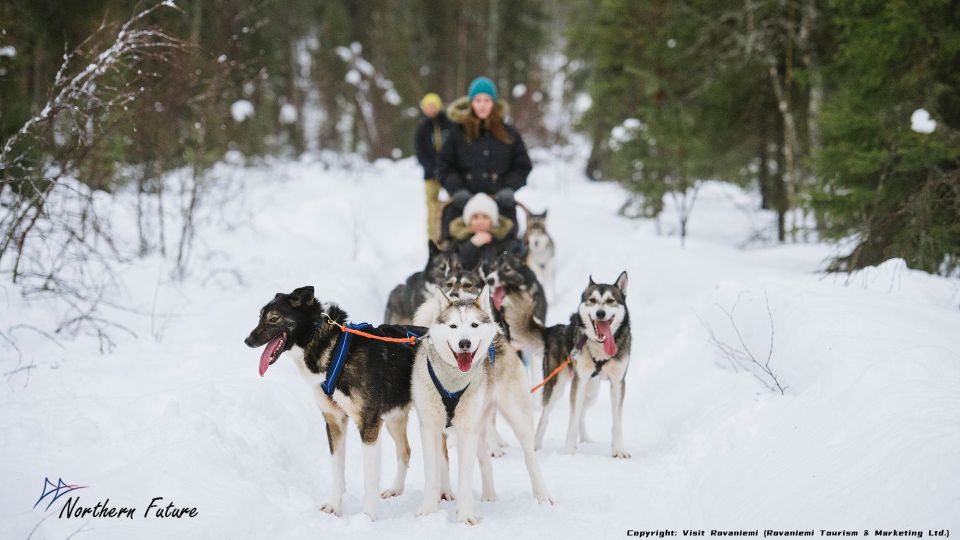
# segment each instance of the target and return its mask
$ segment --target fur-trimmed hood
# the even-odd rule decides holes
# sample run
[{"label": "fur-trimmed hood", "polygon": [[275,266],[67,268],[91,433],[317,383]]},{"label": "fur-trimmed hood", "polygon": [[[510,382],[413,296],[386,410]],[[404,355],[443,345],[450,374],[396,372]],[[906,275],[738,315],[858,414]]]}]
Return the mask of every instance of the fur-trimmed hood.
[{"label": "fur-trimmed hood", "polygon": [[[462,124],[466,118],[470,115],[470,99],[466,96],[462,96],[454,101],[447,107],[446,114],[449,120],[456,123]],[[505,119],[508,117],[510,110],[509,104],[503,99],[496,100],[496,107],[501,118]]]}]

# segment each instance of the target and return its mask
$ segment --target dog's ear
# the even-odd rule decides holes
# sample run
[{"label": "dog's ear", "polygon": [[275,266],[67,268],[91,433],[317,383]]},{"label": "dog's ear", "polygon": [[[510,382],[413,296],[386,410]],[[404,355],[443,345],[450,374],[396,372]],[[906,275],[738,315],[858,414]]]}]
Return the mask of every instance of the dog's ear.
[{"label": "dog's ear", "polygon": [[589,276],[589,281],[588,286],[595,286],[596,284],[592,278],[592,274],[590,275]]},{"label": "dog's ear", "polygon": [[622,294],[626,295],[626,288],[628,283],[628,279],[627,272],[623,271],[618,278],[615,283],[616,287],[620,290]]},{"label": "dog's ear", "polygon": [[441,252],[439,247],[432,239],[428,240],[428,244],[429,256],[433,257]]},{"label": "dog's ear", "polygon": [[452,301],[445,293],[442,288],[432,283],[429,282],[425,283],[429,295],[432,296],[438,307],[438,313],[449,307]]},{"label": "dog's ear", "polygon": [[475,300],[476,304],[492,319],[494,318],[490,292],[489,287],[485,282],[479,294]]},{"label": "dog's ear", "polygon": [[542,218],[545,219],[547,218],[548,210],[549,209],[544,209],[543,213],[542,214]]},{"label": "dog's ear", "polygon": [[314,294],[314,286],[305,286],[295,289],[289,296],[289,302],[292,307],[309,306],[313,305],[316,301]]}]

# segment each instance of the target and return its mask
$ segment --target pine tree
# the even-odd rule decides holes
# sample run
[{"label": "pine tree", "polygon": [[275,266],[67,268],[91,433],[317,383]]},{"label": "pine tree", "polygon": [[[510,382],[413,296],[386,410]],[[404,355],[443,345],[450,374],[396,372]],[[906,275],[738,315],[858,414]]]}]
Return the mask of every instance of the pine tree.
[{"label": "pine tree", "polygon": [[[960,266],[960,77],[957,71],[960,60],[960,4],[943,0],[835,2],[836,24],[841,32],[841,43],[829,72],[835,86],[825,105],[822,124],[824,147],[817,161],[820,175],[815,205],[822,214],[823,232],[829,238],[845,238],[852,235],[857,244],[850,254],[836,259],[831,268],[847,271],[879,263],[891,257],[903,257],[910,266],[932,272],[949,272]],[[923,108],[937,125],[929,134],[930,125],[912,126],[911,116]]]}]

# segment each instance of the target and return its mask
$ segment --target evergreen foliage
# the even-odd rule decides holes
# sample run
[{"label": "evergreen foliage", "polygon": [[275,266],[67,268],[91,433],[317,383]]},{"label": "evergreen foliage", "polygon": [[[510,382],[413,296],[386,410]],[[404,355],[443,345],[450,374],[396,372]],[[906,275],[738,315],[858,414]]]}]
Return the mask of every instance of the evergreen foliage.
[{"label": "evergreen foliage", "polygon": [[[556,140],[546,129],[548,75],[542,67],[544,55],[565,43],[566,96],[548,96],[572,105],[578,92],[591,98],[577,126],[593,145],[586,173],[593,178],[619,180],[633,195],[623,212],[640,217],[658,217],[668,197],[690,211],[699,180],[716,179],[758,186],[762,206],[776,212],[777,221],[768,238],[791,242],[817,237],[853,242],[851,252],[833,261],[832,270],[851,270],[901,256],[913,267],[947,274],[960,267],[960,2],[954,0],[572,0],[560,4],[534,0],[370,0],[213,0],[177,3],[177,9],[152,11],[149,22],[184,45],[167,56],[138,58],[113,75],[117,94],[136,84],[138,99],[110,108],[112,87],[98,89],[102,105],[59,113],[19,155],[18,168],[0,171],[1,189],[43,191],[45,166],[56,164],[93,189],[108,191],[132,185],[142,194],[157,194],[163,172],[187,166],[199,183],[204,171],[233,150],[251,160],[270,155],[295,156],[307,151],[359,152],[369,159],[411,154],[420,96],[434,90],[448,102],[463,94],[471,78],[488,74],[511,103],[514,121],[530,144]],[[125,21],[144,6],[131,0],[94,0],[64,3],[51,0],[11,0],[0,5],[0,139],[8,140],[46,104],[65,51],[73,51],[100,28]],[[253,115],[237,120],[230,107],[241,99],[251,103]],[[911,130],[911,117],[920,109],[930,116],[925,129]]]},{"label": "evergreen foliage", "polygon": [[[822,232],[828,237],[843,238],[853,234],[857,244],[849,254],[834,261],[834,269],[849,270],[879,263],[894,256],[904,258],[911,267],[934,272],[950,272],[960,266],[960,61],[960,3],[937,0],[881,2],[836,2],[833,7],[841,38],[830,69],[830,77],[835,87],[823,115],[824,146],[817,160],[819,177],[814,204],[822,215]],[[922,107],[937,123],[932,134],[911,130],[911,116]]]}]

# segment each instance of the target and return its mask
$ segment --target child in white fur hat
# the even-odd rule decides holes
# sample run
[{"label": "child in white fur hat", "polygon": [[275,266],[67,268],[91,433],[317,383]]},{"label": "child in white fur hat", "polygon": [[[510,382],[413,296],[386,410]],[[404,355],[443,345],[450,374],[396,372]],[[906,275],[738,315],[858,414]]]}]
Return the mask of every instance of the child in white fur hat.
[{"label": "child in white fur hat", "polygon": [[469,199],[464,208],[462,217],[454,219],[449,226],[452,238],[456,241],[460,257],[465,267],[470,268],[476,267],[481,260],[492,261],[499,252],[513,248],[511,241],[507,239],[514,223],[508,218],[500,216],[497,204],[493,198],[484,193],[478,193]]}]

